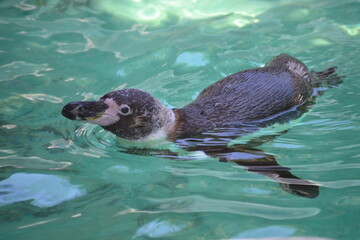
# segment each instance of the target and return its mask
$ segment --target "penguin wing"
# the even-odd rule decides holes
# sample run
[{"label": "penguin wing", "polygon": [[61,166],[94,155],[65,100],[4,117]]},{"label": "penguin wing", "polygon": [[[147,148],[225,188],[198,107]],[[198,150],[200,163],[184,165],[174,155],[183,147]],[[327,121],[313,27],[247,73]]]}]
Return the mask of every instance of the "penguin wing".
[{"label": "penguin wing", "polygon": [[213,109],[214,111],[233,114],[235,112],[242,116],[242,120],[254,120],[266,117],[284,111],[302,103],[311,95],[312,88],[307,81],[303,81],[300,77],[289,70],[284,68],[270,67],[261,68],[248,70],[236,73],[225,78],[213,84],[202,91],[198,97],[192,104],[198,105],[205,109]]}]

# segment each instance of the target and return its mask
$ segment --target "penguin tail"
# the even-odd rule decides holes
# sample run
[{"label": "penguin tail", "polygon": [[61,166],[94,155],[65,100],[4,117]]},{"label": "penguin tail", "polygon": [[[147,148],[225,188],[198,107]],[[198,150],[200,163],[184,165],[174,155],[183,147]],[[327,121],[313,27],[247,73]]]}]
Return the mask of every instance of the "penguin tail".
[{"label": "penguin tail", "polygon": [[319,86],[328,88],[335,87],[339,86],[343,81],[344,76],[342,76],[338,75],[336,71],[337,67],[331,67],[319,72],[313,72],[314,75],[317,82]]}]

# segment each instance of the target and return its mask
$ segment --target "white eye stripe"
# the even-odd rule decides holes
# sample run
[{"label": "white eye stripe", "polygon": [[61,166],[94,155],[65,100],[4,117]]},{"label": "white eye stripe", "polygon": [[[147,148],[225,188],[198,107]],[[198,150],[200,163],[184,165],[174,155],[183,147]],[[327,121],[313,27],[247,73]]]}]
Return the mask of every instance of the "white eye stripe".
[{"label": "white eye stripe", "polygon": [[126,116],[132,114],[132,110],[127,104],[123,104],[119,106],[119,113],[124,116]]}]

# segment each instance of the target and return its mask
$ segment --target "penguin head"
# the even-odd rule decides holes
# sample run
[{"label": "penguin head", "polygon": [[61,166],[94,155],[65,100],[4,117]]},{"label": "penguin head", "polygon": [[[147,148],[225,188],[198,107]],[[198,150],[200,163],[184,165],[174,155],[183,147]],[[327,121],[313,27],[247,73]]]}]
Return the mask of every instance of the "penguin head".
[{"label": "penguin head", "polygon": [[174,124],[175,119],[173,111],[165,106],[157,99],[147,92],[137,89],[123,89],[110,92],[101,97],[98,101],[81,101],[71,102],[64,106],[62,110],[62,115],[71,120],[77,120],[96,124],[122,138],[129,140],[144,140],[162,138],[166,138]]}]

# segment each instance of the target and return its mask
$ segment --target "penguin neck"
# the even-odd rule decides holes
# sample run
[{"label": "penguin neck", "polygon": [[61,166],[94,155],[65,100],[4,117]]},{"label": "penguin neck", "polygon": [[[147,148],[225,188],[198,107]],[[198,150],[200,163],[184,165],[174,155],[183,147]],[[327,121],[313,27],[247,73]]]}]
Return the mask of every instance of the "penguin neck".
[{"label": "penguin neck", "polygon": [[184,134],[184,126],[186,122],[186,116],[182,109],[170,109],[166,107],[165,106],[162,110],[161,119],[162,119],[162,123],[161,127],[158,128],[153,131],[148,135],[142,138],[135,140],[131,141],[140,142],[152,141],[163,140],[173,141],[176,139],[183,136]]},{"label": "penguin neck", "polygon": [[161,123],[159,128],[155,129],[150,134],[145,137],[141,139],[137,139],[140,141],[144,141],[163,140],[163,139],[172,140],[173,138],[173,133],[175,130],[178,124],[177,123],[177,113],[171,109],[165,107],[162,109],[161,118]]},{"label": "penguin neck", "polygon": [[185,122],[186,117],[182,109],[181,108],[179,109],[172,109],[173,115],[174,116],[172,124],[170,128],[168,128],[167,140],[172,141],[184,135],[184,127],[186,120]]}]

